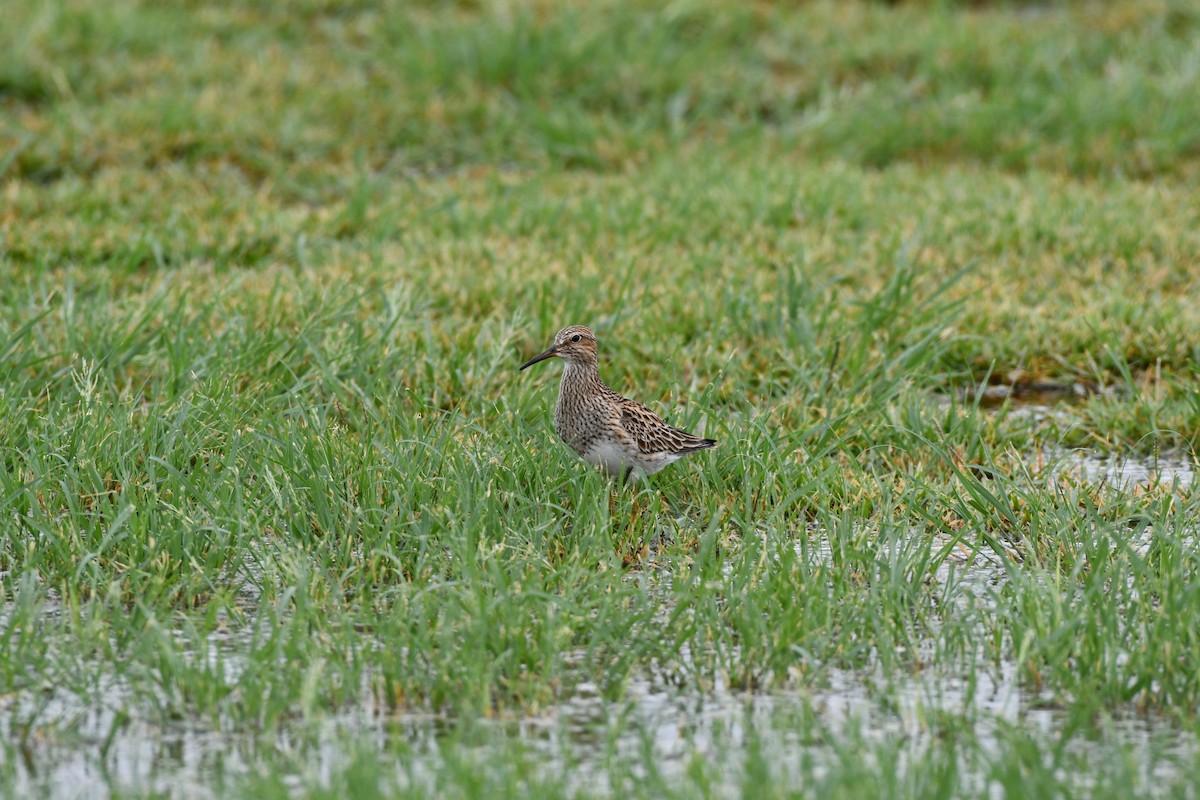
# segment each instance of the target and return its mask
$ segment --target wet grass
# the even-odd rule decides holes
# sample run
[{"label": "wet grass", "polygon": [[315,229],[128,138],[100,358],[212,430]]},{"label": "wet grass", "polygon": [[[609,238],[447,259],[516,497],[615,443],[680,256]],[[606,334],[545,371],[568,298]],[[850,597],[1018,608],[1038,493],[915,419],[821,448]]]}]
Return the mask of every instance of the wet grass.
[{"label": "wet grass", "polygon": [[[1200,687],[1198,499],[1190,484],[1102,485],[1069,468],[1069,449],[1190,461],[1200,432],[1197,375],[1196,45],[1200,19],[1189,4],[740,4],[374,4],[338,3],[158,5],[18,2],[0,30],[0,577],[0,794],[280,796],[717,795],[825,796],[1186,796],[1197,777]],[[515,371],[567,322],[595,327],[607,380],[722,444],[620,494],[557,444],[549,423],[558,370]],[[979,407],[973,388],[1022,381],[1082,382],[1101,391],[1038,413]]]}]

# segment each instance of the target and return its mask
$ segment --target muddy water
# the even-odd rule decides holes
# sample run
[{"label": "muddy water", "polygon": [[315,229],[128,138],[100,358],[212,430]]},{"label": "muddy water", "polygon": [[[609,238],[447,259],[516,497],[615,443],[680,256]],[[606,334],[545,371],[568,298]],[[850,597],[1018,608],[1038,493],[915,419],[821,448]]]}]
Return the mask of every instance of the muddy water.
[{"label": "muddy water", "polygon": [[1106,390],[1091,383],[1082,382],[1068,383],[1027,381],[1004,384],[995,384],[980,388],[974,388],[961,392],[958,397],[966,402],[976,402],[983,408],[994,408],[1007,404],[1029,407],[1047,407],[1061,403],[1082,401],[1097,394],[1111,394],[1111,390]]},{"label": "muddy water", "polygon": [[[846,766],[845,748],[867,748],[862,757],[870,761],[872,743],[897,748],[900,771],[938,743],[938,719],[947,716],[966,721],[983,752],[1000,754],[1002,730],[1013,725],[1054,743],[1071,723],[1047,698],[1022,686],[1015,663],[1001,661],[963,675],[931,669],[898,677],[871,670],[828,670],[820,687],[792,691],[745,693],[718,683],[702,692],[680,685],[669,675],[648,672],[628,682],[622,701],[610,702],[590,682],[579,683],[568,697],[533,717],[501,719],[481,724],[492,733],[469,756],[483,768],[509,757],[514,741],[553,774],[569,775],[569,788],[614,796],[626,794],[652,769],[669,781],[682,780],[696,760],[717,768],[724,793],[738,795],[752,741],[778,776],[798,788]],[[261,734],[231,731],[198,720],[166,726],[118,716],[132,694],[119,680],[100,678],[102,704],[85,707],[66,689],[47,687],[38,699],[13,695],[0,699],[0,736],[6,743],[0,768],[14,776],[23,795],[102,799],[128,789],[185,797],[222,797],[247,773],[277,771],[282,763],[295,773],[296,788],[309,779],[325,782],[352,762],[354,744],[394,754],[397,742],[404,742],[403,782],[433,790],[448,722],[426,716],[393,716],[376,712],[366,691],[359,707],[321,720]],[[1143,786],[1168,785],[1176,762],[1195,763],[1200,747],[1191,735],[1162,720],[1133,716],[1113,721],[1102,738],[1072,735],[1080,762],[1098,764],[1113,757],[1114,747],[1143,768]],[[1158,482],[1189,484],[1194,470],[1184,459],[1116,460],[1059,452],[1052,460],[1056,468],[1111,487]],[[987,604],[1005,581],[1005,563],[992,552],[953,549],[933,578],[955,586],[954,602]],[[211,640],[207,659],[217,652],[235,680],[240,643],[236,633]],[[996,793],[976,762],[962,765],[963,791],[972,794]],[[34,722],[39,731],[60,731],[17,744],[34,708],[42,708]],[[806,558],[831,559],[830,549],[810,540]],[[1083,770],[1071,782],[1085,791],[1090,778]]]}]

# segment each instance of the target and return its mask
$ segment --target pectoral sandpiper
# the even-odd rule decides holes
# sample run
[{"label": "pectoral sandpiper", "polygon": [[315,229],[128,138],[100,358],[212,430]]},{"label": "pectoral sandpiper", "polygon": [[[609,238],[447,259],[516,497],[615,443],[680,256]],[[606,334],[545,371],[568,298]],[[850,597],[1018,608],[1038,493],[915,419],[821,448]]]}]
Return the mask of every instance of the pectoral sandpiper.
[{"label": "pectoral sandpiper", "polygon": [[647,475],[652,474],[688,454],[717,446],[716,440],[698,437],[669,425],[648,408],[613,391],[601,379],[598,372],[597,341],[591,330],[582,326],[568,326],[557,332],[552,347],[520,366],[521,370],[546,359],[559,356],[565,363],[554,419],[554,427],[560,438],[586,461],[611,475],[626,477],[635,470]]}]

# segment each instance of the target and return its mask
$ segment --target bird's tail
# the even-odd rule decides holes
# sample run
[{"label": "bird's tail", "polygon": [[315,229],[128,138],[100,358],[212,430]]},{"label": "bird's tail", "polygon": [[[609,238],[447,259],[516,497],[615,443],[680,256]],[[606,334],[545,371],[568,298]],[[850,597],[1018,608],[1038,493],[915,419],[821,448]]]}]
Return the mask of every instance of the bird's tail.
[{"label": "bird's tail", "polygon": [[717,440],[709,438],[697,440],[695,444],[690,444],[680,449],[679,452],[685,454],[713,448],[717,446]]}]

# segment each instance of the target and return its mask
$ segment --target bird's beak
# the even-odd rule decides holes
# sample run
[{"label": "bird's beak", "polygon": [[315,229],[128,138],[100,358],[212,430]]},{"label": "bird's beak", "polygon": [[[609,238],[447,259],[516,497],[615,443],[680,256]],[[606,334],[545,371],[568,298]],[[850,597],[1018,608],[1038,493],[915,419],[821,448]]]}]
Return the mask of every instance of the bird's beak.
[{"label": "bird's beak", "polygon": [[542,361],[558,355],[557,346],[555,345],[523,364],[519,369],[523,370],[530,366]]}]

